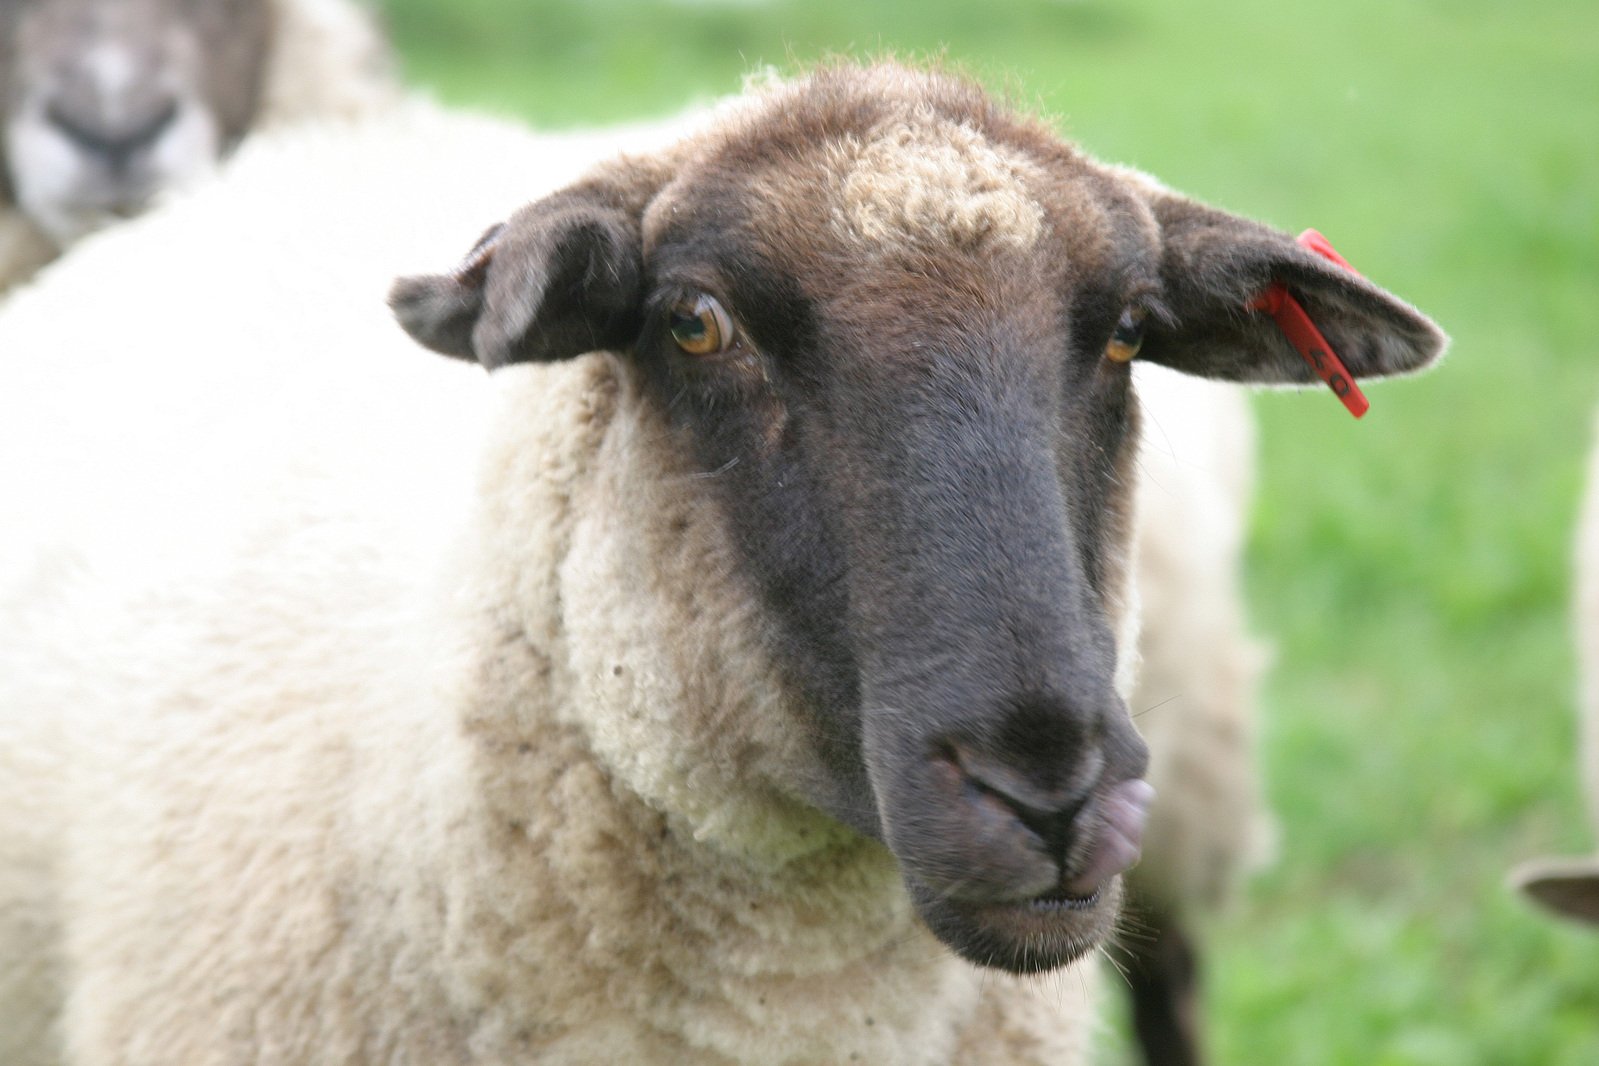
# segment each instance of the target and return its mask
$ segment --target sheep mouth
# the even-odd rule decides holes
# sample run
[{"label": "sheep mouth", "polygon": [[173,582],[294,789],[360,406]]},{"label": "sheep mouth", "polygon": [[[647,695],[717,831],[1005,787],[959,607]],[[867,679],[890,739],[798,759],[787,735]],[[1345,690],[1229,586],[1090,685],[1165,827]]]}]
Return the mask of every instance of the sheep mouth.
[{"label": "sheep mouth", "polygon": [[977,965],[1018,974],[1040,973],[1065,966],[1097,948],[1113,931],[1123,895],[1119,876],[1084,897],[1060,887],[1034,897],[1013,901],[980,903],[930,896],[913,884],[909,886],[922,919],[934,935],[963,958]]},{"label": "sheep mouth", "polygon": [[1036,911],[1043,913],[1064,910],[1086,911],[1099,903],[1104,894],[1104,887],[1098,887],[1086,895],[1077,894],[1063,889],[1044,894],[1027,901],[1027,906]]},{"label": "sheep mouth", "polygon": [[980,794],[966,805],[968,835],[963,839],[953,831],[939,841],[938,862],[928,863],[928,855],[901,854],[906,883],[924,922],[946,944],[971,962],[1017,973],[1039,972],[1065,965],[1099,945],[1113,930],[1122,897],[1122,874],[1138,861],[1152,790],[1142,780],[1130,779],[1105,787],[1069,816],[1069,843],[1063,852],[1047,844],[1018,819],[1000,816],[999,806]]}]

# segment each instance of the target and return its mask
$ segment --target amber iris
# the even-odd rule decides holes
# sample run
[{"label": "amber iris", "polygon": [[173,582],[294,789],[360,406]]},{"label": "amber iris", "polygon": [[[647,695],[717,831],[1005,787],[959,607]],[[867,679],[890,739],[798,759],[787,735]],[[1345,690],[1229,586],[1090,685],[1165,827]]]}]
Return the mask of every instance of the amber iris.
[{"label": "amber iris", "polygon": [[690,355],[705,356],[720,354],[728,350],[734,341],[734,329],[730,318],[718,302],[710,295],[701,295],[693,299],[680,302],[671,309],[669,317],[669,328],[674,341],[681,350]]},{"label": "amber iris", "polygon": [[1128,307],[1122,313],[1105,349],[1105,357],[1115,363],[1128,363],[1137,356],[1143,340],[1145,314],[1140,308]]}]

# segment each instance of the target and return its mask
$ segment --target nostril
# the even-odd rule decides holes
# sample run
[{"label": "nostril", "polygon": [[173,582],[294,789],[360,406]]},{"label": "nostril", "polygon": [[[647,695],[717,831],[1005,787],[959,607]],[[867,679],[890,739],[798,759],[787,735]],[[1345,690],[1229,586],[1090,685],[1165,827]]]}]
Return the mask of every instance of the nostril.
[{"label": "nostril", "polygon": [[[1093,898],[1108,881],[1138,862],[1153,790],[1142,778],[1105,779],[1105,759],[1091,755],[1082,756],[1081,764],[1094,772],[1084,785],[1067,790],[1041,788],[1011,767],[956,743],[948,746],[946,757],[963,781],[975,809],[983,810],[985,823],[1007,822],[1026,830],[1038,848],[1058,869],[1057,893],[1064,899]],[[1079,783],[1084,775],[1072,774],[1069,779]]]},{"label": "nostril", "polygon": [[1059,863],[1063,863],[1071,847],[1076,819],[1086,801],[1081,799],[1071,807],[1057,811],[1042,811],[1009,801],[1012,810],[1018,820],[1044,843],[1046,853]]},{"label": "nostril", "polygon": [[1008,748],[1001,754],[992,753],[985,748],[955,740],[947,745],[946,756],[969,778],[1000,797],[1025,817],[1046,820],[1064,812],[1073,812],[1087,799],[1104,770],[1104,754],[1096,744],[1066,752],[1042,752],[1038,746]]},{"label": "nostril", "polygon": [[1072,842],[1073,824],[1091,796],[1092,783],[1099,774],[1102,761],[1094,751],[1081,758],[1081,772],[1065,775],[1052,785],[1040,785],[1023,771],[965,745],[953,742],[945,755],[958,769],[970,789],[998,804],[1041,842],[1044,853],[1058,863],[1063,863]]},{"label": "nostril", "polygon": [[113,169],[124,169],[136,154],[155,145],[177,120],[180,110],[177,100],[169,98],[161,103],[142,109],[133,116],[113,118],[103,113],[93,113],[72,109],[60,101],[54,101],[45,108],[46,120],[84,153],[105,159]]}]

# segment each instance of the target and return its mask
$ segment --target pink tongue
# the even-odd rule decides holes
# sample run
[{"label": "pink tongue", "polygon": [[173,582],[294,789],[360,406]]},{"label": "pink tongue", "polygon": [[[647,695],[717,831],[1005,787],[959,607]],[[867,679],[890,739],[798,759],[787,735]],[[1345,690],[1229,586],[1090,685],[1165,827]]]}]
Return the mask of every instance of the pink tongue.
[{"label": "pink tongue", "polygon": [[1134,865],[1140,857],[1142,835],[1146,826],[1148,809],[1154,797],[1154,789],[1140,778],[1115,785],[1100,801],[1101,832],[1086,865],[1063,886],[1073,896],[1090,897],[1113,877]]}]

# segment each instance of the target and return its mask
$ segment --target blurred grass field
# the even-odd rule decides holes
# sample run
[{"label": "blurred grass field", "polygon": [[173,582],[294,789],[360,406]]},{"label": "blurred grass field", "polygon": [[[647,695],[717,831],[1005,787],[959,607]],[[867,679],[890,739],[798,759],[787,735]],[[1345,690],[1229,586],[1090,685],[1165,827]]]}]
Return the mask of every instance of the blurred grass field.
[{"label": "blurred grass field", "polygon": [[1573,656],[1568,637],[1569,544],[1599,379],[1599,9],[1593,0],[1352,0],[1304,7],[1254,0],[1212,6],[1164,0],[678,0],[385,0],[412,81],[447,99],[558,126],[661,114],[737,88],[745,71],[837,54],[941,55],[1041,109],[1094,154],[1140,166],[1190,194],[1293,230],[1318,227],[1364,272],[1434,315],[1455,338],[1445,366],[1424,378],[1372,387],[1373,412],[1356,424],[1326,392],[1259,394],[1262,473],[1248,576],[1256,626],[1278,649],[1265,697],[1264,750],[1283,839],[1280,860],[1210,932],[1209,1012],[1218,1062],[1241,1064],[1599,1064],[1599,935],[1543,920],[1502,888],[1505,868],[1532,854],[1589,850],[1574,768]]}]

